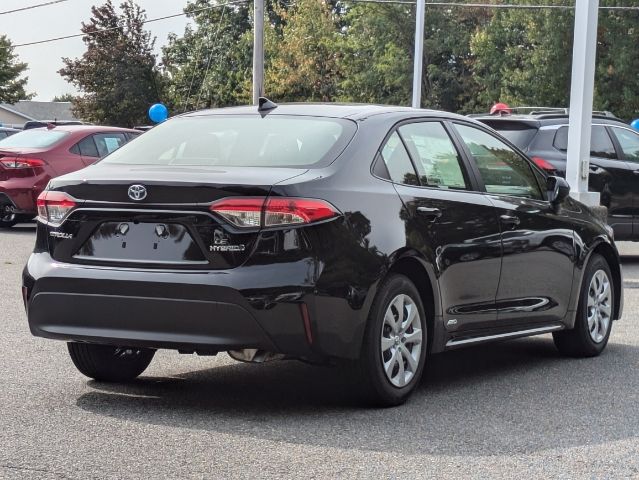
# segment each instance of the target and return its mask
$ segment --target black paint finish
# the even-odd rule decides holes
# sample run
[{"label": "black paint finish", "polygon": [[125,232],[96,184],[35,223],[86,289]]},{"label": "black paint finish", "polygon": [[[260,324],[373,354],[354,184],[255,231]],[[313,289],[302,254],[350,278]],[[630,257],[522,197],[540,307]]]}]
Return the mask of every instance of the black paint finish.
[{"label": "black paint finish", "polygon": [[[453,339],[478,337],[546,325],[571,327],[583,270],[594,250],[608,258],[615,276],[616,298],[621,299],[621,274],[615,245],[605,227],[580,204],[568,198],[561,204],[485,193],[469,170],[470,191],[394,184],[371,170],[385,136],[400,122],[424,119],[476,123],[456,115],[403,108],[362,106],[281,105],[270,114],[348,117],[357,123],[357,133],[341,155],[328,166],[306,170],[285,168],[135,167],[98,164],[52,181],[50,188],[69,193],[82,203],[59,228],[38,224],[36,247],[24,271],[29,324],[34,335],[57,339],[211,352],[235,348],[261,348],[315,361],[358,357],[370,307],[380,283],[390,271],[405,274],[418,286],[427,307],[431,352],[439,352]],[[284,229],[239,231],[208,211],[211,201],[236,195],[320,198],[333,204],[342,215],[324,223]],[[131,202],[125,194],[132,183],[144,183],[150,194],[142,202]],[[220,252],[209,248],[222,236],[227,243],[245,245],[244,251]],[[211,115],[258,113],[248,108],[215,110]],[[299,305],[307,304],[311,330],[307,333]],[[50,236],[58,232],[73,236],[69,239]],[[504,222],[503,217],[517,217],[517,223]],[[620,301],[614,317],[622,314]]]}]

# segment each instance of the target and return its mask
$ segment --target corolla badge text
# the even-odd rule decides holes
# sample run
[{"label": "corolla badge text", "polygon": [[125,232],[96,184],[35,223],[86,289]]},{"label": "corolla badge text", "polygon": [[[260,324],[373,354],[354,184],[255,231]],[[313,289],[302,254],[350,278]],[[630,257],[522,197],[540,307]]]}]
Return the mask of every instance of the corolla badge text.
[{"label": "corolla badge text", "polygon": [[63,239],[72,239],[74,235],[72,233],[60,232],[56,231],[52,231],[48,233],[51,237]]}]

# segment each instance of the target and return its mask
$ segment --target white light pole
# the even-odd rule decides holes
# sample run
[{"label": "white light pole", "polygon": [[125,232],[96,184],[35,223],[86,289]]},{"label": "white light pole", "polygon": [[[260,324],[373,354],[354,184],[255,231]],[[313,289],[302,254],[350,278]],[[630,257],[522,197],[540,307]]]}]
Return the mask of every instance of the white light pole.
[{"label": "white light pole", "polygon": [[425,16],[425,0],[417,0],[416,7],[416,21],[415,30],[414,53],[413,91],[412,92],[412,108],[420,108],[421,104],[421,91],[423,63],[424,26]]},{"label": "white light pole", "polygon": [[588,192],[588,184],[593,96],[596,53],[599,0],[576,0],[574,34],[568,140],[566,178],[571,187],[571,196],[576,199],[590,206],[599,206],[599,192]]},{"label": "white light pole", "polygon": [[264,0],[254,0],[254,38],[253,61],[253,104],[257,106],[259,97],[263,96],[264,88]]}]

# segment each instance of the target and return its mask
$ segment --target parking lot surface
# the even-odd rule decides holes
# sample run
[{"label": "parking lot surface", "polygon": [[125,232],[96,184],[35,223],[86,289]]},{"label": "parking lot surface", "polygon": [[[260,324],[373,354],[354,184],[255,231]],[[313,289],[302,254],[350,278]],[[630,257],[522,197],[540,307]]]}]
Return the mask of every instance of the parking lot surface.
[{"label": "parking lot surface", "polygon": [[421,386],[404,406],[391,409],[364,409],[356,405],[352,389],[336,368],[315,367],[292,361],[255,365],[237,363],[224,354],[213,357],[195,357],[162,350],[142,377],[130,385],[100,384],[85,378],[74,369],[63,343],[31,337],[20,297],[20,274],[34,242],[34,224],[26,224],[0,234],[0,418],[0,478],[323,478],[639,478],[639,331],[637,309],[639,302],[639,244],[621,244],[626,280],[624,318],[615,324],[608,348],[600,358],[575,360],[559,357],[549,336],[507,342],[437,355],[430,360]]}]

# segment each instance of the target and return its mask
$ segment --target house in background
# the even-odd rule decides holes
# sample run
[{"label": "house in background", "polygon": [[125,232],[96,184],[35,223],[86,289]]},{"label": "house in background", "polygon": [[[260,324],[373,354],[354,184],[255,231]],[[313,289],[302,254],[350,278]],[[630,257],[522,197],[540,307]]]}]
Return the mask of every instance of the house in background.
[{"label": "house in background", "polygon": [[12,105],[10,104],[0,103],[0,125],[16,128],[22,128],[25,123],[29,121],[78,121],[71,111],[71,102],[53,102],[31,101],[24,100]]}]

